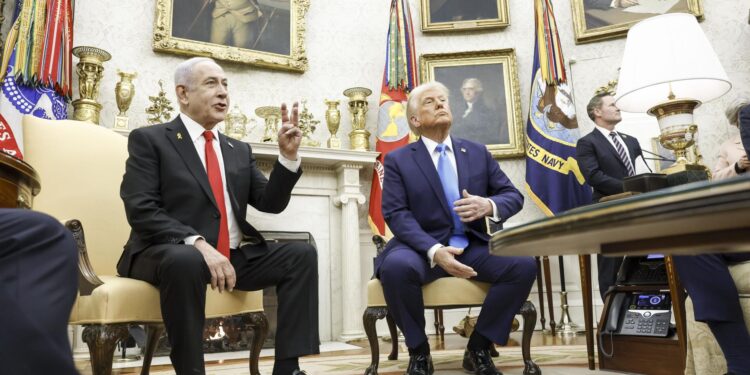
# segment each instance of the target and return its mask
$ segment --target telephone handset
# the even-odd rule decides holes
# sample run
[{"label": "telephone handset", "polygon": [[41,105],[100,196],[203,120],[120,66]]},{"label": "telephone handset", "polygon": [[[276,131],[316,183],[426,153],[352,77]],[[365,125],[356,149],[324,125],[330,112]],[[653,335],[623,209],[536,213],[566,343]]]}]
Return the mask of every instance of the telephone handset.
[{"label": "telephone handset", "polygon": [[607,318],[606,324],[604,328],[603,332],[608,333],[614,333],[618,330],[619,326],[620,318],[622,310],[625,308],[625,301],[627,294],[625,293],[617,293],[613,298]]}]

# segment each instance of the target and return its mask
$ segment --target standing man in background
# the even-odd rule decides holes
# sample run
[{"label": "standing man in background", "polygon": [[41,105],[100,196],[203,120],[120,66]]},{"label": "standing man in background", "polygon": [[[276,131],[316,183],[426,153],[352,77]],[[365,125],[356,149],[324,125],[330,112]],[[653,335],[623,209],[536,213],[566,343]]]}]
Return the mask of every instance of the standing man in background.
[{"label": "standing man in background", "polygon": [[207,284],[221,292],[238,290],[253,291],[276,285],[279,304],[273,375],[299,375],[298,357],[319,353],[318,320],[318,287],[317,254],[312,246],[299,242],[280,244],[267,243],[258,231],[246,221],[248,203],[261,212],[280,213],[287,207],[293,187],[301,175],[299,149],[301,134],[298,124],[298,104],[294,104],[290,114],[285,104],[281,104],[282,124],[278,136],[280,156],[267,180],[257,166],[249,144],[229,139],[217,131],[216,125],[225,118],[229,104],[227,79],[222,68],[209,58],[199,57],[183,61],[175,71],[175,88],[181,114],[169,123],[139,128],[130,133],[128,141],[129,156],[121,188],[121,194],[132,231],[117,266],[119,275],[146,281],[159,288],[162,314],[171,347],[170,357],[177,374],[205,374],[202,343]]},{"label": "standing man in background", "polygon": [[[615,126],[622,120],[620,110],[616,107],[614,98],[608,93],[603,93],[594,96],[587,105],[587,112],[589,117],[596,125],[593,131],[578,140],[576,147],[576,157],[585,180],[593,189],[592,199],[595,203],[605,196],[623,193],[623,178],[635,175],[635,160],[642,152],[637,139],[620,132],[615,131]],[[623,257],[607,257],[597,254],[599,289],[602,299],[607,291],[615,282],[617,273],[623,260]]]}]

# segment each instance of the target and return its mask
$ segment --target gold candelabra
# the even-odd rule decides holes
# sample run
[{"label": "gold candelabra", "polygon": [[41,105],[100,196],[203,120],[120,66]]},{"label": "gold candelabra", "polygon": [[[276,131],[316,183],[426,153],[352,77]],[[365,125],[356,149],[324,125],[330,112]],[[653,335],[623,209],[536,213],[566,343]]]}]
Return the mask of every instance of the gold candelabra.
[{"label": "gold candelabra", "polygon": [[87,46],[79,46],[72,49],[72,54],[80,59],[75,69],[79,78],[79,94],[80,98],[73,101],[74,112],[73,117],[75,120],[91,122],[95,124],[99,124],[99,115],[102,108],[101,104],[97,102],[99,91],[99,86],[104,68],[103,63],[111,59],[111,55],[106,51],[95,47]]},{"label": "gold candelabra", "polygon": [[349,98],[349,108],[352,118],[352,130],[349,134],[350,142],[350,147],[352,150],[369,151],[369,138],[371,133],[365,129],[366,125],[366,115],[368,107],[367,97],[373,92],[369,89],[360,87],[352,87],[342,93]]}]

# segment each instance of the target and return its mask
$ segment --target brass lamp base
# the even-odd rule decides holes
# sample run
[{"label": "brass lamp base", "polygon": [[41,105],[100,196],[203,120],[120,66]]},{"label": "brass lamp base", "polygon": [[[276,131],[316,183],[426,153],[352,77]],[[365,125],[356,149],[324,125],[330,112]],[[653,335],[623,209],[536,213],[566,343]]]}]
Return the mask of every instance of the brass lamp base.
[{"label": "brass lamp base", "polygon": [[660,171],[662,173],[669,175],[676,173],[688,171],[708,171],[707,167],[700,164],[691,164],[683,161],[683,162],[678,161],[671,166]]}]

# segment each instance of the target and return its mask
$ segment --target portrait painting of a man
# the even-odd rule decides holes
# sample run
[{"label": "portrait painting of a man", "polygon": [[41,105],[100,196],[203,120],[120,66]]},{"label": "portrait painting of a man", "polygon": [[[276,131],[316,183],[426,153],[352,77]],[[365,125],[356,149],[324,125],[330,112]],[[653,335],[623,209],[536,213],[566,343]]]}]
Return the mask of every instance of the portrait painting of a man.
[{"label": "portrait painting of a man", "polygon": [[420,59],[422,82],[436,81],[445,85],[449,92],[448,104],[453,117],[451,133],[457,137],[477,142],[486,145],[494,157],[505,157],[516,156],[523,153],[523,140],[519,90],[516,69],[515,52],[511,49],[422,55]]},{"label": "portrait painting of a man", "polygon": [[289,70],[305,71],[307,64],[304,49],[304,33],[296,32],[304,26],[304,17],[310,4],[299,0],[157,0],[157,13],[154,32],[154,50],[191,55],[205,55],[208,51],[213,58],[266,66]]},{"label": "portrait painting of a man", "polygon": [[644,19],[660,14],[680,12],[693,14],[702,19],[703,13],[701,0],[572,0],[576,39],[577,43],[582,43],[625,35],[630,26]]},{"label": "portrait painting of a man", "polygon": [[508,0],[421,0],[422,16],[422,31],[429,31],[462,30],[500,27],[508,26],[509,22],[508,11]]},{"label": "portrait painting of a man", "polygon": [[449,101],[454,118],[452,133],[459,137],[486,144],[493,144],[508,143],[509,139],[505,92],[503,80],[503,72],[500,64],[471,65],[470,66],[435,68],[435,80],[445,84],[449,88],[451,96]]},{"label": "portrait painting of a man", "polygon": [[173,0],[175,4],[173,8],[173,36],[188,39],[222,45],[281,54],[289,54],[290,0]]}]

